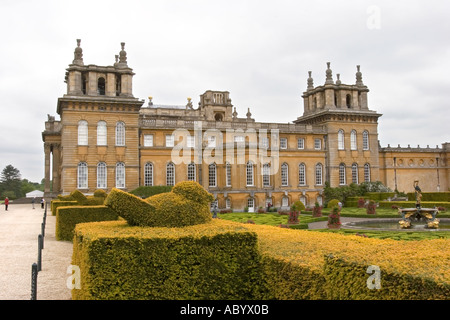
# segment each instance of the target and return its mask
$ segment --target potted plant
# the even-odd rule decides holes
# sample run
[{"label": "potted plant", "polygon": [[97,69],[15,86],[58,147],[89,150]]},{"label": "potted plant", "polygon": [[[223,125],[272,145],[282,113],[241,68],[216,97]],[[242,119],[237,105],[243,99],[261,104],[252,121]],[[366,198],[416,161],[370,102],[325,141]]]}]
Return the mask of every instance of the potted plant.
[{"label": "potted plant", "polygon": [[370,200],[368,204],[367,203],[366,213],[369,214],[376,214],[376,205],[375,201],[371,200]]}]

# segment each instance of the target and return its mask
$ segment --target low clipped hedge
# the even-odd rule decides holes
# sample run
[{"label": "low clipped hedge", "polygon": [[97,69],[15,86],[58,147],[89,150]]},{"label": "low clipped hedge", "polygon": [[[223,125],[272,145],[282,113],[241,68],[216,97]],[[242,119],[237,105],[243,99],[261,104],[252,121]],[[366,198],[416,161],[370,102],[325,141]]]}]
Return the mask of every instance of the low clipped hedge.
[{"label": "low clipped hedge", "polygon": [[[449,239],[436,239],[424,241],[399,241],[388,239],[380,239],[366,238],[354,235],[345,235],[334,233],[322,233],[303,230],[293,230],[280,228],[275,232],[272,226],[250,225],[245,226],[258,234],[265,280],[268,291],[266,298],[282,300],[316,299],[450,299],[450,265],[445,262],[450,260]],[[366,271],[370,265],[380,266],[381,274],[381,289],[367,289],[367,281],[370,275]]]},{"label": "low clipped hedge", "polygon": [[107,194],[104,190],[99,189],[94,192],[93,196],[85,196],[80,190],[75,190],[68,195],[58,195],[57,199],[51,201],[51,209],[52,215],[56,215],[57,208],[61,206],[66,206],[75,205],[88,206],[103,205]]},{"label": "low clipped hedge", "polygon": [[[405,208],[415,208],[416,206],[416,201],[380,201],[379,203],[379,207],[384,208],[392,208],[392,206],[395,206]],[[441,207],[450,208],[450,202],[437,202],[425,201],[421,201],[421,207],[424,208],[428,208]]]},{"label": "low clipped hedge", "polygon": [[52,215],[54,215],[55,217],[58,207],[75,206],[79,205],[77,201],[59,200],[52,200],[51,203],[51,209]]},{"label": "low clipped hedge", "polygon": [[75,227],[78,223],[117,220],[118,216],[116,212],[105,206],[71,206],[67,207],[58,207],[56,215],[56,227],[55,236],[57,240],[69,241],[73,241]]},{"label": "low clipped hedge", "polygon": [[[421,200],[424,201],[445,202],[450,202],[450,192],[446,191],[448,192],[421,192],[422,196]],[[408,200],[411,201],[415,201],[416,199],[414,191],[413,192],[407,193]]]},{"label": "low clipped hedge", "polygon": [[157,228],[130,226],[124,221],[77,224],[75,231],[74,246],[72,264],[79,266],[81,274],[81,289],[72,289],[72,299],[112,300],[121,299],[138,300],[142,299],[169,300],[224,300],[259,299],[263,297],[262,275],[257,235],[240,224],[215,219],[208,223],[180,228]]}]

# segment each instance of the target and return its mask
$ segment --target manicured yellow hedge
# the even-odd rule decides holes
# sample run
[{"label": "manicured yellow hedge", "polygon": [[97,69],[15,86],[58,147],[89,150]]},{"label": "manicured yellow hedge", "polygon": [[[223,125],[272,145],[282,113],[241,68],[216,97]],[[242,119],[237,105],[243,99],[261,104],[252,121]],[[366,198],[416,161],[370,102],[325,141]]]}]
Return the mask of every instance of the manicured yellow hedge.
[{"label": "manicured yellow hedge", "polygon": [[214,200],[213,196],[206,191],[198,182],[187,181],[178,183],[173,187],[171,192],[161,193],[150,197],[144,200],[132,194],[114,188],[105,200],[105,204],[114,210],[132,226],[169,227],[180,227],[204,223],[211,221],[211,214],[209,208],[209,203]]},{"label": "manicured yellow hedge", "polygon": [[57,209],[58,207],[75,206],[79,205],[77,201],[53,200],[52,200],[50,205],[52,214],[54,216],[56,216]]},{"label": "manicured yellow hedge", "polygon": [[131,226],[151,226],[155,225],[155,220],[154,216],[155,210],[154,206],[150,204],[142,199],[136,196],[118,189],[113,188],[106,199],[104,204],[109,207],[113,210],[120,216],[126,220]]},{"label": "manicured yellow hedge", "polygon": [[[247,229],[257,232],[261,251],[267,282],[273,296],[277,299],[417,299],[450,299],[450,239],[439,239],[416,241],[400,241],[388,239],[376,239],[357,236],[299,230],[291,230],[282,228],[274,230],[274,226],[248,225]],[[381,268],[381,290],[368,290],[366,283],[369,276],[366,271],[371,264]],[[328,258],[330,254],[335,258]]]},{"label": "manicured yellow hedge", "polygon": [[234,299],[261,299],[261,267],[256,234],[240,224],[215,219],[209,223],[179,228],[158,228],[130,226],[124,221],[77,224],[75,231],[73,257],[72,264],[79,266],[81,273],[81,289],[73,289],[72,296],[73,300],[86,299],[106,300],[121,299],[206,299],[211,300]]},{"label": "manicured yellow hedge", "polygon": [[58,207],[56,215],[56,227],[55,236],[57,240],[61,240],[72,241],[76,224],[86,222],[93,222],[102,221],[117,220],[118,216],[116,212],[105,206],[71,206],[67,207]]}]

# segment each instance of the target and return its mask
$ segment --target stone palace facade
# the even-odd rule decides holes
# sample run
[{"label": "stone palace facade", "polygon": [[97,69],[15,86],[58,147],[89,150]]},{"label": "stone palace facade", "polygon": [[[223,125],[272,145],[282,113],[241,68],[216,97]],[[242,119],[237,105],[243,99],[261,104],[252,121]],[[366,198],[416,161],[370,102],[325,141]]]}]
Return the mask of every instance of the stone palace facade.
[{"label": "stone palace facade", "polygon": [[310,71],[306,90],[303,94],[304,114],[289,123],[267,123],[254,121],[249,109],[245,117],[239,117],[227,91],[206,91],[201,95],[198,107],[194,107],[189,97],[185,105],[154,105],[150,96],[147,102],[134,97],[132,90],[133,71],[128,65],[124,42],[113,66],[85,65],[79,39],[73,59],[66,72],[67,92],[58,99],[57,110],[61,120],[49,115],[42,134],[45,154],[45,195],[50,198],[60,194],[67,194],[76,189],[90,195],[97,189],[108,191],[114,187],[130,191],[140,186],[171,185],[184,180],[196,180],[215,196],[219,207],[240,210],[247,206],[250,211],[271,204],[276,207],[288,207],[292,202],[300,200],[308,206],[323,202],[323,190],[326,180],[334,187],[367,181],[380,181],[392,189],[407,192],[412,191],[413,180],[419,180],[422,191],[447,191],[450,186],[449,158],[450,154],[450,143],[443,143],[441,147],[380,147],[378,140],[378,119],[382,115],[370,109],[367,98],[369,90],[364,84],[358,65],[355,84],[342,84],[338,76],[335,82],[329,62],[326,71],[326,82],[322,85],[314,86]]}]

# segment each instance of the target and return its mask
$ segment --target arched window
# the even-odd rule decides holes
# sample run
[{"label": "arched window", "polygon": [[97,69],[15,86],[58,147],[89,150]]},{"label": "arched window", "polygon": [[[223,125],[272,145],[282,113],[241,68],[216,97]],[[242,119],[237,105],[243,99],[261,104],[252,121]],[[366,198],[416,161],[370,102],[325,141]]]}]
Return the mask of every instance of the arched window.
[{"label": "arched window", "polygon": [[116,75],[116,96],[119,96],[121,92],[121,77],[120,75]]},{"label": "arched window", "polygon": [[226,198],[226,209],[231,209],[231,199],[230,198]]},{"label": "arched window", "polygon": [[364,181],[366,182],[370,182],[371,180],[370,164],[368,163],[367,162],[364,166]]},{"label": "arched window", "polygon": [[80,120],[78,123],[78,145],[88,145],[88,122],[84,120]]},{"label": "arched window", "polygon": [[351,141],[351,150],[357,150],[357,135],[356,130],[352,130],[350,135]]},{"label": "arched window", "polygon": [[87,189],[88,187],[88,170],[87,163],[85,162],[81,162],[78,164],[77,171],[77,188],[80,189]]},{"label": "arched window", "polygon": [[99,121],[97,124],[97,145],[102,146],[108,145],[107,144],[107,126],[105,121]]},{"label": "arched window", "polygon": [[253,163],[250,161],[248,161],[246,167],[246,185],[249,186],[253,186],[254,184],[253,166]]},{"label": "arched window", "polygon": [[288,165],[287,163],[283,163],[281,167],[281,185],[284,186],[288,186]]},{"label": "arched window", "polygon": [[226,162],[226,186],[229,187],[231,186],[231,164],[228,162]]},{"label": "arched window", "polygon": [[106,189],[107,187],[107,167],[105,162],[99,162],[97,165],[97,188],[100,189]]},{"label": "arched window", "polygon": [[323,181],[322,176],[323,176],[322,171],[322,165],[321,163],[317,163],[315,167],[315,184],[318,185],[322,185]]},{"label": "arched window", "polygon": [[175,167],[174,163],[171,162],[166,165],[166,184],[167,186],[171,186],[175,185]]},{"label": "arched window", "polygon": [[347,108],[351,108],[351,105],[352,99],[350,94],[347,94],[346,97],[346,104]]},{"label": "arched window", "polygon": [[209,165],[209,187],[215,187],[217,186],[216,175],[216,165],[217,164],[213,163]]},{"label": "arched window", "polygon": [[192,162],[188,164],[187,169],[187,177],[188,181],[196,181],[196,166],[194,162]]},{"label": "arched window", "polygon": [[97,91],[99,95],[105,95],[105,91],[106,85],[105,79],[102,77],[101,76],[98,80]]},{"label": "arched window", "polygon": [[299,164],[299,185],[302,186],[306,185],[306,165],[304,163],[300,163],[302,164]]},{"label": "arched window", "polygon": [[369,134],[367,130],[364,130],[363,133],[363,150],[369,150]]},{"label": "arched window", "polygon": [[125,123],[121,121],[118,121],[116,125],[115,135],[116,141],[116,146],[125,146]]},{"label": "arched window", "polygon": [[338,149],[340,150],[344,150],[345,146],[344,139],[344,132],[341,128],[338,132]]},{"label": "arched window", "polygon": [[353,163],[352,166],[352,183],[358,184],[359,182],[358,171],[358,167],[357,163]]},{"label": "arched window", "polygon": [[144,167],[144,186],[153,186],[153,164],[149,162],[147,162]]},{"label": "arched window", "polygon": [[344,163],[341,163],[339,166],[339,185],[345,185],[346,183],[346,167]]},{"label": "arched window", "polygon": [[122,162],[118,162],[116,165],[116,188],[125,188],[125,164]]}]

